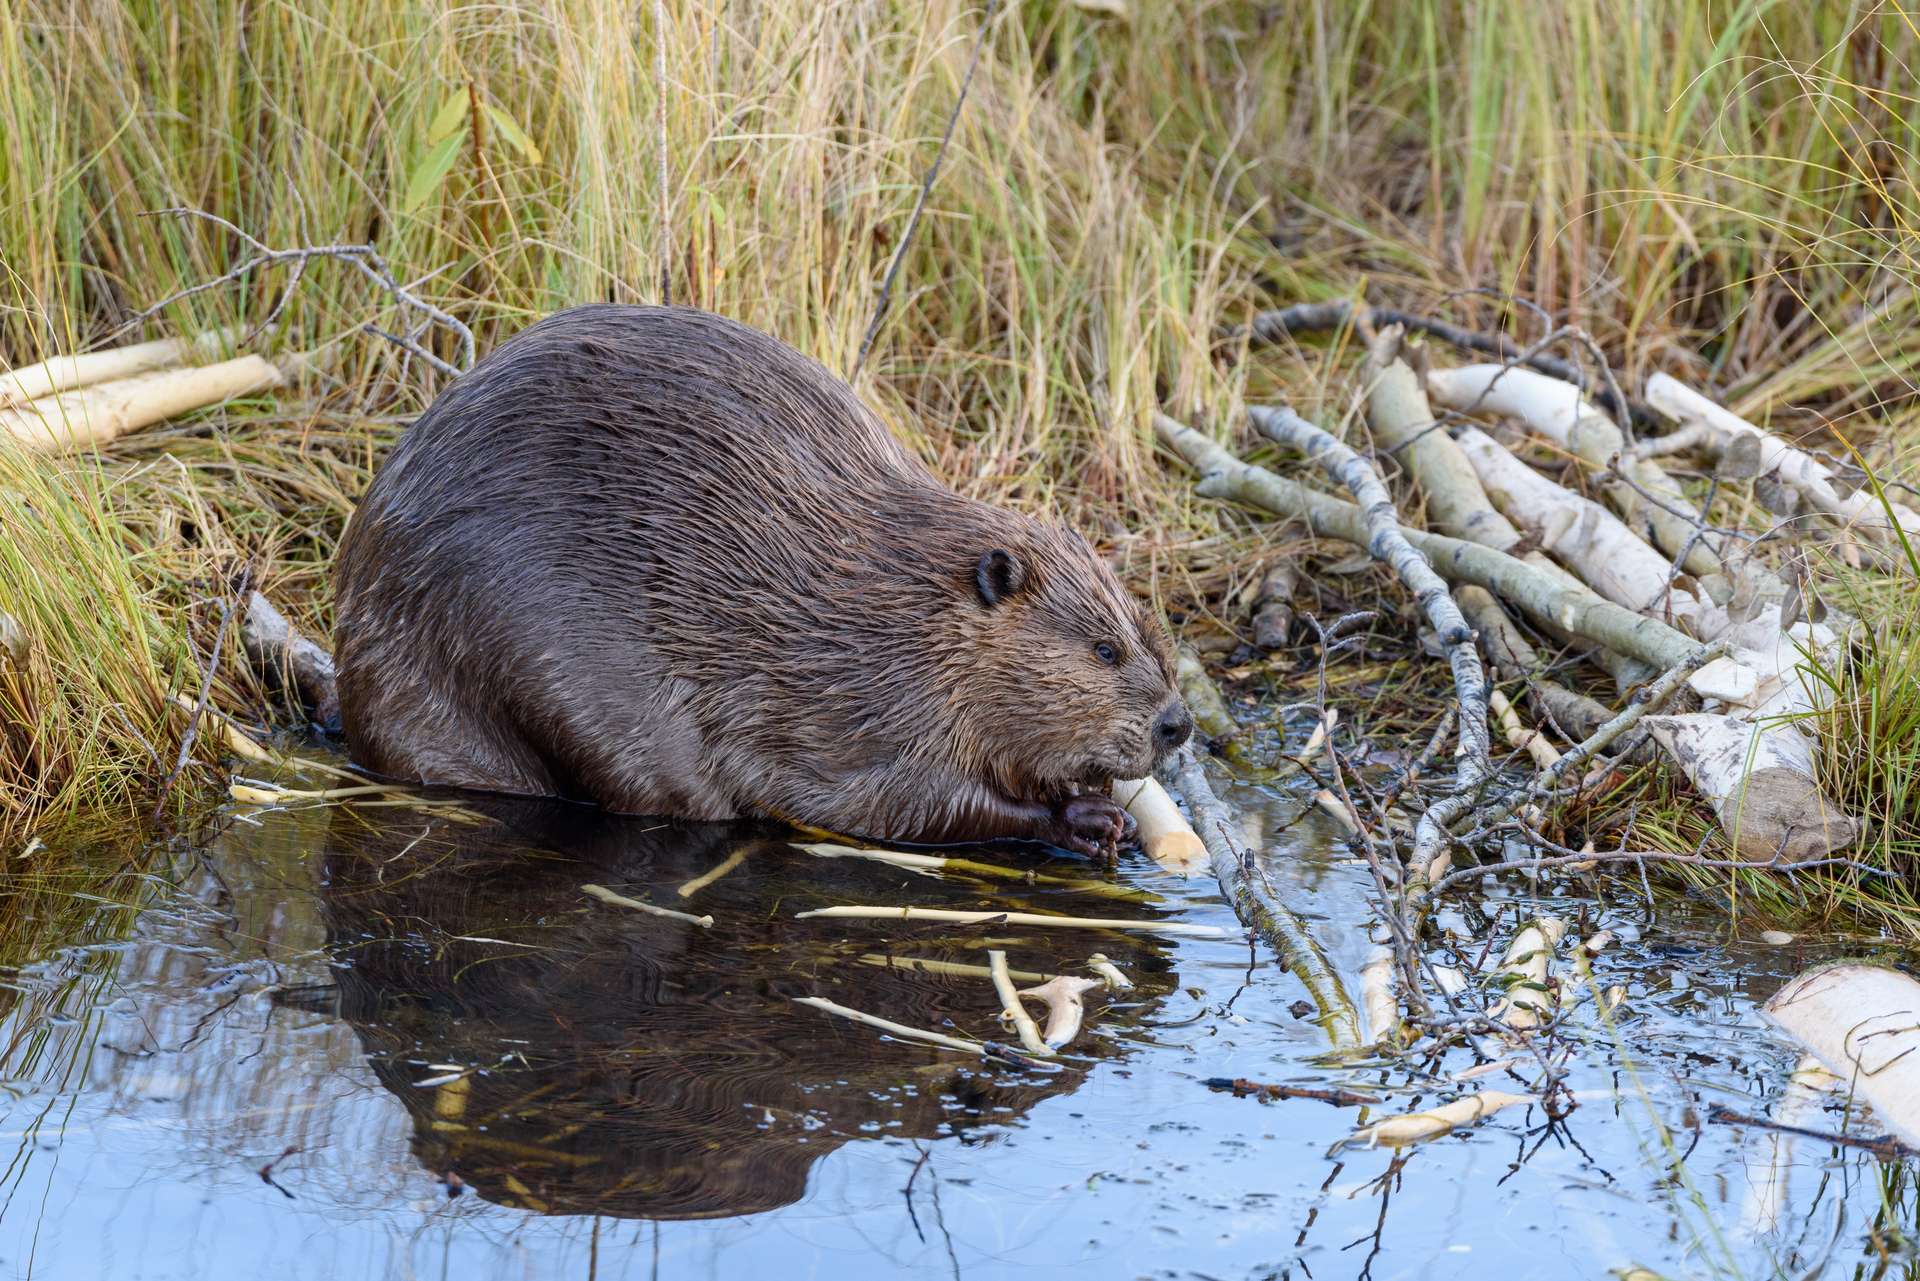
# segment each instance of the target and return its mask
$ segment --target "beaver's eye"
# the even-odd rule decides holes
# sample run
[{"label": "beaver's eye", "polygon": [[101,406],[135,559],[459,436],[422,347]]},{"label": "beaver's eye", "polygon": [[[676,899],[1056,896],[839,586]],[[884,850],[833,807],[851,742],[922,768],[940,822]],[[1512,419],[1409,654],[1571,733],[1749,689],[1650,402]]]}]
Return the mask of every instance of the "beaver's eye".
[{"label": "beaver's eye", "polygon": [[1109,666],[1115,666],[1118,661],[1118,654],[1116,649],[1113,645],[1106,642],[1099,642],[1094,647],[1094,656],[1102,663]]}]

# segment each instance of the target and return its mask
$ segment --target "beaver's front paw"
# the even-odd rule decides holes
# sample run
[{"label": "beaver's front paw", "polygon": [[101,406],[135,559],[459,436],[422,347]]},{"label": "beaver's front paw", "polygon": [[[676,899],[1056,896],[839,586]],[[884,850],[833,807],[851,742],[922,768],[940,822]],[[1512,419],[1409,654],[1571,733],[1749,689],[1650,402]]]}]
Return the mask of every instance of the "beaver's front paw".
[{"label": "beaver's front paw", "polygon": [[1137,833],[1137,825],[1132,815],[1108,796],[1096,793],[1084,793],[1067,798],[1055,807],[1055,832],[1051,839],[1060,846],[1093,858],[1110,860],[1116,855],[1121,844],[1131,841]]}]

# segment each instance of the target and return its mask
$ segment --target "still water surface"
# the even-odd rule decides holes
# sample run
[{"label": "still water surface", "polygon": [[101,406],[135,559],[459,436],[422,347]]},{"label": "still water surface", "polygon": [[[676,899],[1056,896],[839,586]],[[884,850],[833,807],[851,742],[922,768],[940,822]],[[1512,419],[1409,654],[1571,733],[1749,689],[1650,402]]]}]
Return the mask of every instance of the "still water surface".
[{"label": "still water surface", "polygon": [[[1753,1224],[1753,1185],[1773,1140],[1700,1120],[1711,1102],[1763,1113],[1797,1057],[1755,1007],[1806,964],[1862,949],[1859,939],[1774,947],[1736,937],[1713,908],[1614,890],[1606,900],[1489,885],[1449,914],[1467,964],[1539,910],[1624,937],[1594,964],[1599,985],[1627,988],[1616,1025],[1581,1007],[1555,1042],[1585,1103],[1561,1126],[1518,1107],[1469,1132],[1404,1151],[1329,1151],[1358,1113],[1307,1099],[1265,1103],[1206,1088],[1215,1076],[1375,1090],[1397,1111],[1441,1102],[1472,1050],[1411,1064],[1331,1065],[1299,982],[1240,939],[795,918],[834,902],[1009,909],[1235,926],[1209,878],[1172,878],[1135,855],[1114,874],[1121,898],[1069,886],[991,883],[807,855],[768,831],[609,819],[568,806],[486,805],[470,816],[399,806],[232,809],[146,881],[132,933],[91,931],[4,981],[0,1275],[53,1278],[930,1278],[1587,1277],[1637,1265],[1672,1276],[1914,1275],[1912,1172],[1819,1141],[1795,1143],[1783,1215],[1765,1232]],[[1061,1069],[998,1066],[888,1037],[794,1002],[815,995],[914,1026],[1004,1040],[987,980],[891,969],[887,956],[983,964],[987,947],[1005,947],[1015,970],[1077,974],[1101,950],[1137,982],[1134,991],[1090,998],[1090,1023]],[[1350,975],[1369,949],[1366,871],[1333,847],[1293,798],[1242,789],[1235,798],[1278,833],[1273,872]],[[583,895],[585,883],[715,918],[711,928],[644,915]],[[1089,867],[1002,848],[977,857],[1079,879]],[[679,893],[744,850],[723,876]]]}]

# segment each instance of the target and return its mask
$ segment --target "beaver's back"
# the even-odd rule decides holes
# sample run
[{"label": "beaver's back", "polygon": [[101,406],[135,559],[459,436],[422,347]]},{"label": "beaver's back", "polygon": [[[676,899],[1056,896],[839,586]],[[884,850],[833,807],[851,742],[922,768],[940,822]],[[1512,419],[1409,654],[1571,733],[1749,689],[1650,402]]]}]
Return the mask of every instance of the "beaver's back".
[{"label": "beaver's back", "polygon": [[[878,680],[904,708],[914,707],[927,647],[902,643],[902,627],[939,609],[956,537],[991,535],[1010,515],[960,498],[934,481],[848,388],[816,363],[751,328],[692,309],[604,306],[559,312],[500,347],[434,401],[377,475],[343,539],[337,570],[337,646],[345,727],[358,759],[384,774],[507,790],[625,799],[625,807],[721,818],[739,812],[740,780],[718,777],[708,757],[717,732],[733,739],[728,762],[754,761],[762,722],[806,716],[824,744],[870,728],[871,712],[851,687]],[[796,755],[789,725],[777,738],[782,763]]]}]

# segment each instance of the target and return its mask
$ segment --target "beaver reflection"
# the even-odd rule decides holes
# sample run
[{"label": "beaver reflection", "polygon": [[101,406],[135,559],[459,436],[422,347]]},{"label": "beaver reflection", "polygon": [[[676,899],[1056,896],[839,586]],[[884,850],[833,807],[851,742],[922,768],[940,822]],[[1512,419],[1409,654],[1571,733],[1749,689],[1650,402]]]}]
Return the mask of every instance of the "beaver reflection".
[{"label": "beaver reflection", "polygon": [[[859,1135],[933,1138],[1012,1119],[1081,1080],[1082,1071],[1047,1073],[967,1060],[956,1053],[884,1040],[875,1032],[793,1002],[813,994],[912,1026],[1001,1040],[988,980],[888,969],[861,958],[887,954],[985,965],[985,946],[1005,946],[1016,970],[1082,973],[1092,952],[1105,951],[1140,984],[1115,1010],[1091,995],[1092,1025],[1072,1051],[1095,1058],[1125,1053],[1109,1032],[1170,983],[1165,956],[1150,942],[1099,932],[921,927],[882,922],[793,919],[798,912],[837,901],[1157,917],[1151,905],[1026,884],[991,886],[926,876],[871,861],[809,857],[764,828],[619,818],[574,806],[484,799],[485,822],[391,809],[343,810],[330,831],[323,896],[341,1013],[356,1028],[377,1078],[413,1115],[415,1155],[426,1168],[491,1200],[547,1213],[674,1219],[753,1214],[798,1200],[812,1163]],[[638,899],[714,917],[711,929],[599,902],[580,891],[594,882]],[[722,874],[683,897],[678,891],[745,853]],[[985,856],[1031,866],[1032,852]],[[1085,863],[1050,868],[1085,875]]]}]

